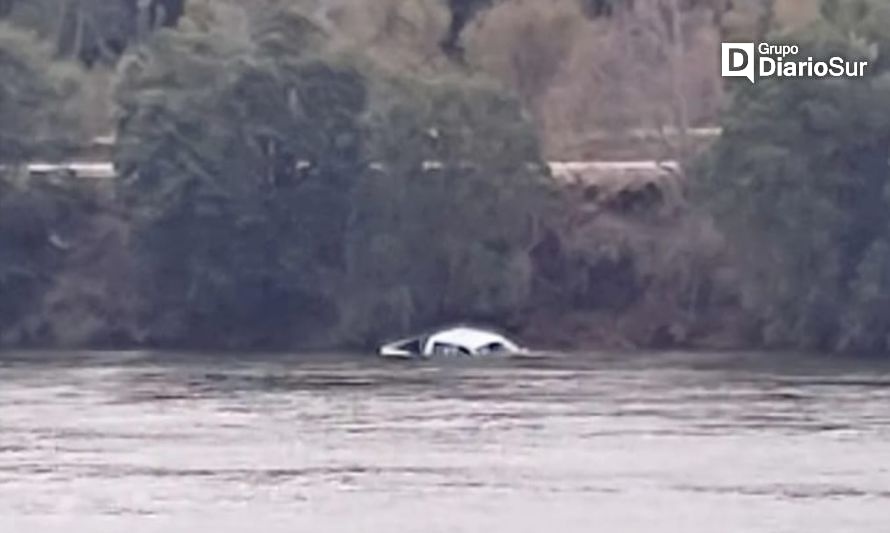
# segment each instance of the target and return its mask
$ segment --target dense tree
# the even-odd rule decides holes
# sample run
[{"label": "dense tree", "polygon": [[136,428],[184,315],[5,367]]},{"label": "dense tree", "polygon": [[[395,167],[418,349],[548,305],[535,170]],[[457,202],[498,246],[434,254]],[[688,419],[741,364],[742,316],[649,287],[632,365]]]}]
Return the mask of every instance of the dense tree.
[{"label": "dense tree", "polygon": [[532,244],[533,217],[545,200],[544,188],[539,180],[543,168],[534,132],[517,102],[488,83],[447,78],[430,84],[400,79],[385,85],[384,96],[378,99],[371,115],[369,153],[379,164],[357,185],[349,236],[349,299],[353,313],[347,320],[350,331],[364,339],[378,339],[381,335],[398,331],[402,333],[450,320],[478,319],[506,323],[527,305],[531,273],[527,250]]},{"label": "dense tree", "polygon": [[707,195],[713,203],[716,216],[741,249],[739,256],[749,281],[744,291],[749,305],[761,317],[766,342],[819,348],[890,351],[890,326],[886,296],[890,231],[887,153],[890,142],[890,88],[887,59],[874,53],[890,45],[890,7],[885,2],[847,2],[808,29],[790,36],[806,53],[820,59],[832,56],[871,60],[867,77],[860,79],[771,79],[737,88],[724,125],[724,135],[711,154],[705,170]]},{"label": "dense tree", "polygon": [[[285,49],[288,31],[300,31],[306,20],[292,16],[278,18],[273,25],[256,24],[254,35],[228,36],[217,27],[160,32],[147,55],[134,56],[123,67],[124,76],[118,91],[122,114],[118,163],[128,179],[124,190],[138,210],[137,235],[141,253],[146,259],[154,302],[149,312],[155,320],[172,320],[175,327],[159,330],[158,335],[213,344],[217,340],[250,345],[282,344],[308,324],[321,331],[331,318],[325,291],[325,276],[343,266],[339,253],[348,179],[356,173],[358,114],[364,109],[363,79],[351,66],[321,61],[308,53]],[[217,338],[221,324],[228,333],[226,339]]]},{"label": "dense tree", "polygon": [[[490,87],[457,81],[428,84],[400,76],[391,79],[361,60],[343,58],[327,50],[322,34],[305,18],[288,10],[246,15],[246,33],[221,30],[211,9],[208,20],[187,22],[180,30],[158,32],[147,50],[124,61],[118,95],[121,116],[117,162],[125,178],[121,190],[134,207],[137,252],[144,258],[147,317],[157,342],[188,342],[234,346],[283,346],[348,338],[359,341],[437,319],[479,315],[498,317],[522,304],[524,278],[520,249],[529,225],[527,203],[518,202],[536,175],[525,164],[537,160],[535,139],[517,104]],[[402,309],[385,307],[395,293],[405,295]],[[402,313],[405,319],[380,323],[383,312]]]},{"label": "dense tree", "polygon": [[27,1],[5,0],[0,3],[0,18],[7,18],[14,24],[37,31],[40,36],[53,43],[59,56],[77,58],[89,66],[101,61],[111,63],[117,60],[129,44],[147,32],[159,27],[170,27],[175,25],[184,12],[185,0],[152,0],[146,3],[135,0],[31,0]]},{"label": "dense tree", "polygon": [[60,55],[79,58],[88,66],[101,60],[112,61],[119,57],[131,39],[137,35],[139,22],[138,6],[135,0],[118,0],[114,1],[100,0],[84,0],[72,1],[68,0],[63,6],[57,37],[57,47]]},{"label": "dense tree", "polygon": [[76,80],[72,74],[52,61],[50,50],[37,42],[32,35],[0,22],[0,109],[0,341],[7,339],[16,323],[30,310],[38,306],[41,296],[51,284],[63,251],[60,247],[55,228],[64,224],[71,207],[66,191],[59,188],[37,184],[21,171],[20,164],[36,154],[49,155],[63,151],[68,144],[68,139],[77,135],[77,126],[66,113],[66,100],[77,88]]},{"label": "dense tree", "polygon": [[52,60],[50,51],[31,34],[0,22],[0,78],[3,82],[0,86],[0,162],[20,162],[33,155],[39,150],[44,156],[59,152],[66,144],[65,140],[77,136],[77,128],[72,119],[68,105],[78,89],[76,72]]}]

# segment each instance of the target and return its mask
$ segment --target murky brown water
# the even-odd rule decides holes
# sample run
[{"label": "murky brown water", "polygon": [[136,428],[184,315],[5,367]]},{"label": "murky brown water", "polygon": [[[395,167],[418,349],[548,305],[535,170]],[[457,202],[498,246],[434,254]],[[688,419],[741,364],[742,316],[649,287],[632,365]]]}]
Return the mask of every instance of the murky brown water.
[{"label": "murky brown water", "polygon": [[0,364],[0,532],[30,531],[405,532],[865,532],[890,531],[890,366],[876,362],[770,355],[568,355],[545,360],[396,364],[361,357],[257,358],[247,362],[224,358],[123,354],[60,356],[21,354]]}]

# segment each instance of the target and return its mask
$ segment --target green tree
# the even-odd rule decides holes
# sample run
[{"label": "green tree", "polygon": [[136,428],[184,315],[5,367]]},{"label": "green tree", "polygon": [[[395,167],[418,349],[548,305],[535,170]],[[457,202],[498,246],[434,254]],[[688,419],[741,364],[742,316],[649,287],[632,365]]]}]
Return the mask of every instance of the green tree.
[{"label": "green tree", "polygon": [[334,306],[326,292],[331,275],[343,268],[342,246],[348,187],[358,165],[359,116],[365,105],[364,79],[350,64],[321,59],[311,48],[296,50],[289,34],[306,36],[307,21],[296,14],[278,13],[275,19],[253,19],[250,34],[232,36],[206,20],[208,31],[193,25],[181,31],[160,31],[147,55],[134,56],[123,65],[118,101],[122,109],[117,162],[126,178],[123,191],[137,207],[137,242],[149,271],[149,293],[153,302],[149,314],[163,340],[190,340],[205,345],[221,341],[230,345],[283,345],[336,322]]},{"label": "green tree", "polygon": [[[329,51],[325,34],[297,12],[283,10],[242,12],[244,32],[223,29],[218,5],[191,15],[179,29],[158,31],[145,52],[129,57],[122,65],[117,100],[121,111],[117,163],[124,176],[122,192],[134,208],[136,247],[144,267],[146,314],[156,342],[255,347],[368,340],[438,320],[472,317],[500,317],[521,307],[528,279],[523,245],[527,245],[535,170],[527,163],[540,161],[534,134],[515,100],[485,84],[463,79],[430,83],[384,73],[370,62]],[[397,319],[381,320],[387,312]]]},{"label": "green tree", "polygon": [[368,341],[398,331],[402,333],[450,320],[481,320],[507,322],[525,307],[530,289],[531,270],[527,249],[531,246],[534,217],[544,202],[541,157],[534,130],[516,99],[489,83],[458,78],[428,83],[407,78],[384,84],[370,119],[371,141],[369,149],[374,160],[380,162],[357,187],[349,236],[349,290],[357,320],[348,321],[349,329]]},{"label": "green tree", "polygon": [[57,228],[64,225],[72,207],[70,191],[30,179],[20,166],[35,155],[50,156],[63,153],[71,145],[79,130],[78,123],[71,112],[72,100],[78,89],[78,78],[72,70],[53,61],[51,52],[36,39],[34,35],[0,22],[0,110],[0,342],[5,341],[28,311],[39,305],[41,295],[51,284],[65,250],[59,244]]},{"label": "green tree", "polygon": [[0,22],[0,78],[3,82],[0,86],[0,162],[11,163],[20,162],[40,151],[48,156],[63,149],[69,139],[77,136],[77,125],[70,108],[71,100],[78,90],[78,79],[76,71],[53,61],[49,50],[30,33]]},{"label": "green tree", "polygon": [[0,2],[0,18],[5,18],[15,25],[35,31],[41,39],[52,44],[58,57],[77,58],[89,67],[98,62],[113,64],[134,40],[156,28],[175,26],[185,9],[185,0],[151,0],[144,2],[132,0],[4,0]]},{"label": "green tree", "polygon": [[825,17],[806,29],[786,37],[815,58],[839,56],[870,61],[867,76],[861,79],[771,79],[735,87],[732,106],[724,121],[724,134],[703,164],[703,190],[717,218],[739,246],[739,260],[748,283],[743,290],[747,303],[760,319],[766,343],[828,349],[889,351],[886,298],[887,244],[890,237],[890,195],[887,154],[890,143],[890,71],[886,56],[876,54],[890,47],[890,6],[883,2],[851,1],[829,10]]}]

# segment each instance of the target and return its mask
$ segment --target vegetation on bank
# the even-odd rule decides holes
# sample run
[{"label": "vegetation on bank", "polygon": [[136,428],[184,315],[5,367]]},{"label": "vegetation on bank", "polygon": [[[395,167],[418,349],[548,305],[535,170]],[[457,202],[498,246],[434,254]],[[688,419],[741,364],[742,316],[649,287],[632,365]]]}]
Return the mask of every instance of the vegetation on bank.
[{"label": "vegetation on bank", "polygon": [[121,191],[133,215],[134,249],[145,272],[141,281],[153,296],[145,312],[152,339],[160,343],[208,345],[226,331],[226,341],[241,346],[291,346],[298,343],[340,343],[402,333],[451,318],[490,319],[511,314],[524,302],[533,203],[541,196],[541,161],[534,132],[517,102],[488,84],[470,79],[424,81],[382,70],[350,53],[330,50],[323,33],[301,14],[287,10],[244,16],[242,33],[217,34],[215,20],[185,21],[178,31],[162,32],[142,55],[125,60],[117,93],[120,116],[118,164],[122,174]]},{"label": "vegetation on bank", "polygon": [[[337,2],[260,2],[249,7],[231,1],[152,2],[145,12],[135,2],[0,2],[0,118],[0,345],[117,346],[145,345],[199,348],[282,348],[360,345],[445,322],[464,320],[496,323],[547,345],[788,347],[887,352],[890,323],[883,317],[890,288],[884,181],[889,127],[886,61],[888,8],[878,1],[825,0],[820,14],[796,8],[813,2],[594,2],[555,0],[547,6],[522,0],[377,2],[330,10]],[[604,128],[651,128],[680,132],[664,139],[664,155],[684,159],[691,154],[682,132],[716,119],[721,102],[727,103],[721,140],[666,190],[643,188],[640,196],[613,195],[602,187],[556,187],[543,161],[575,154],[575,141]],[[866,80],[782,80],[730,86],[727,95],[703,59],[722,36],[761,36],[767,33],[821,53],[867,57],[873,62]],[[122,178],[112,184],[73,185],[66,180],[26,178],[18,165],[27,159],[67,153],[73,140],[113,114],[118,142],[114,159]],[[113,72],[114,89],[94,112],[96,75]]]},{"label": "vegetation on bank", "polygon": [[755,343],[773,346],[793,346],[823,350],[890,352],[890,168],[887,157],[890,146],[890,3],[870,1],[824,1],[822,18],[803,30],[777,37],[797,44],[809,55],[826,58],[836,56],[869,61],[868,75],[861,79],[770,79],[751,86],[746,83],[734,87],[732,105],[723,120],[724,133],[703,164],[700,197],[709,202],[713,213],[734,246],[734,261],[742,275],[740,293],[745,307],[757,321]]}]

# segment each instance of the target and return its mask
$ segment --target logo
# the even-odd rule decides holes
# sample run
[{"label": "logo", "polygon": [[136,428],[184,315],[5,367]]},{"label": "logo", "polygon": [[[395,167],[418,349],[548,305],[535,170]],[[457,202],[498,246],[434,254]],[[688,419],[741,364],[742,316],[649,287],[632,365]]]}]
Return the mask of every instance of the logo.
[{"label": "logo", "polygon": [[856,78],[864,76],[868,66],[868,60],[852,61],[836,55],[823,61],[809,56],[801,58],[799,46],[795,45],[774,45],[765,43],[722,43],[721,58],[723,77],[742,77],[748,79],[753,85],[758,79],[771,78]]},{"label": "logo", "polygon": [[743,77],[748,79],[755,84],[754,43],[722,43],[722,77]]}]

